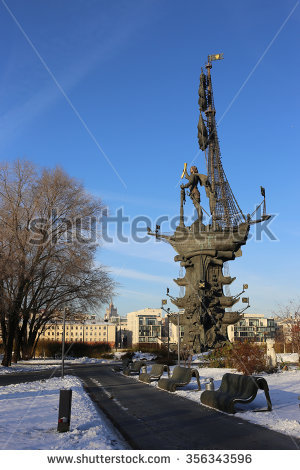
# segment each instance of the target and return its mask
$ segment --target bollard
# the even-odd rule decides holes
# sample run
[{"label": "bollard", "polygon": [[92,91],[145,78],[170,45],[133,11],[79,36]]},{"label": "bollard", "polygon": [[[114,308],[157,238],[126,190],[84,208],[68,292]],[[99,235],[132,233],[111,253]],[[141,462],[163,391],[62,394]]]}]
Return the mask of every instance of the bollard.
[{"label": "bollard", "polygon": [[59,406],[58,421],[57,431],[60,432],[65,432],[69,431],[70,427],[71,412],[72,392],[71,388],[70,390],[60,390]]},{"label": "bollard", "polygon": [[209,378],[209,383],[208,381],[205,385],[205,389],[207,390],[214,391],[214,382],[213,378]]}]

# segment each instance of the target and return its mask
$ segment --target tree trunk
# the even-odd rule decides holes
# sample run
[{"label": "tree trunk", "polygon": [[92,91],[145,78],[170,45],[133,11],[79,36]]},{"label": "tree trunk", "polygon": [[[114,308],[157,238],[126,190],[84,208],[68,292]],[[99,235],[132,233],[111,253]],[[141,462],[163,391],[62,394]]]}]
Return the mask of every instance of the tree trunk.
[{"label": "tree trunk", "polygon": [[17,363],[20,359],[20,341],[19,332],[17,332],[15,336],[14,351],[13,349],[12,360],[13,363]]},{"label": "tree trunk", "polygon": [[7,336],[7,342],[3,344],[4,348],[4,356],[2,361],[2,365],[6,367],[10,367],[11,366],[13,350],[14,340],[14,333],[11,331],[10,330]]},{"label": "tree trunk", "polygon": [[7,329],[6,340],[3,344],[4,350],[4,356],[2,361],[2,365],[6,367],[10,367],[12,362],[13,351],[16,334],[17,327],[18,321],[18,316],[16,312],[16,310],[15,310],[9,314],[8,315],[8,322]]}]

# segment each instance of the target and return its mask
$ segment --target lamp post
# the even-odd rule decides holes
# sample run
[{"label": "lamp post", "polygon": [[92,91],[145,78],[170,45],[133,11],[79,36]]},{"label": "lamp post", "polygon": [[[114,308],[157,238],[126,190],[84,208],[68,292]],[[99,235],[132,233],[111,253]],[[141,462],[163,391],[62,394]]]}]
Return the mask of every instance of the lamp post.
[{"label": "lamp post", "polygon": [[178,325],[177,323],[178,329],[178,366],[180,366],[180,315],[179,310],[177,314],[178,318]]},{"label": "lamp post", "polygon": [[[180,313],[178,312],[177,314],[175,313],[169,314],[171,315],[177,315],[178,321],[177,323],[178,331],[178,365],[180,365]],[[169,293],[169,288],[167,288],[166,295],[172,299],[170,300],[174,300],[174,299]]]},{"label": "lamp post", "polygon": [[106,342],[108,346],[108,319],[106,318],[105,317],[104,322],[106,322],[107,323],[106,328]]},{"label": "lamp post", "polygon": [[64,360],[65,342],[65,319],[66,309],[64,306],[63,313],[63,325],[62,342],[62,352],[61,369],[61,377],[64,378]]},{"label": "lamp post", "polygon": [[168,348],[167,359],[169,363],[169,350],[170,338],[169,323],[169,314],[167,314],[167,325],[168,341]]},{"label": "lamp post", "polygon": [[161,309],[165,311],[167,314],[167,336],[168,340],[167,345],[168,350],[167,357],[169,363],[169,353],[170,337],[169,322],[170,312],[170,308],[166,309],[165,310],[164,305],[168,304],[166,299],[162,299]]}]

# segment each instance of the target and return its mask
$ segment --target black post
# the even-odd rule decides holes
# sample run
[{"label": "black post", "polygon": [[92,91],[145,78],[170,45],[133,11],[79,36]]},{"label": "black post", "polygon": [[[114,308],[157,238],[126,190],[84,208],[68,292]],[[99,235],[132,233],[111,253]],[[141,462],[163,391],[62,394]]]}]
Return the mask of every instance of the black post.
[{"label": "black post", "polygon": [[70,390],[60,390],[59,406],[58,421],[57,431],[60,432],[65,432],[69,431],[70,427],[71,412],[72,392],[71,388]]},{"label": "black post", "polygon": [[167,328],[168,326],[168,352],[167,356],[168,364],[169,366],[169,348],[170,338],[169,323],[169,314],[167,314],[168,323]]},{"label": "black post", "polygon": [[65,316],[66,310],[64,307],[63,316],[63,327],[62,344],[62,356],[61,371],[61,375],[63,379],[64,377],[64,360],[65,342]]}]

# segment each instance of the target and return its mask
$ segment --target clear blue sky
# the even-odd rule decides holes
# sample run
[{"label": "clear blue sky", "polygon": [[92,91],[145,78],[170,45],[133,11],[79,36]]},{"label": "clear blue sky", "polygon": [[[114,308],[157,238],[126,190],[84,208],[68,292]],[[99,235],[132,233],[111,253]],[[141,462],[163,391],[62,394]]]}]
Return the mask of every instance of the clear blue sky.
[{"label": "clear blue sky", "polygon": [[[80,179],[88,190],[102,197],[113,215],[120,206],[131,220],[140,215],[149,217],[153,226],[160,215],[171,217],[178,214],[179,193],[177,184],[185,162],[195,161],[200,171],[204,172],[204,158],[197,145],[198,98],[197,94],[200,72],[208,54],[224,52],[224,60],[213,64],[212,70],[217,120],[225,114],[219,125],[219,135],[224,168],[232,188],[244,212],[252,212],[260,198],[259,185],[266,187],[268,212],[277,215],[271,226],[279,241],[270,241],[264,235],[261,242],[250,241],[243,249],[243,256],[230,264],[230,273],[238,278],[231,287],[232,294],[238,293],[241,285],[247,281],[252,312],[271,314],[276,306],[298,296],[299,288],[299,120],[299,53],[300,7],[295,0],[229,0],[225,1],[179,0],[6,0],[0,2],[0,160],[25,158],[45,166],[61,165],[69,174]],[[178,277],[179,266],[173,262],[174,251],[164,243],[119,242],[115,239],[113,243],[104,243],[97,261],[112,267],[113,276],[120,284],[115,302],[121,314],[144,307],[159,307],[167,286],[177,296],[178,288],[171,279]],[[193,211],[189,200],[186,206],[187,214]],[[168,231],[168,224],[162,224],[162,229]],[[130,232],[128,223],[123,232]]]}]

